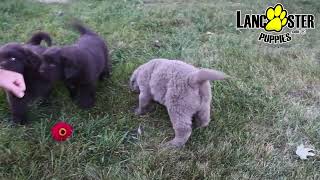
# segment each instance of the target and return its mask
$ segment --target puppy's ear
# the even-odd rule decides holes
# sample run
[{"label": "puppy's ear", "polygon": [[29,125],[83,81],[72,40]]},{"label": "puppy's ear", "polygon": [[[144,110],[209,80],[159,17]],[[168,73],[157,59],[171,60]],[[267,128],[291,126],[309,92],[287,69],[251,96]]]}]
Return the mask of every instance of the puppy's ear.
[{"label": "puppy's ear", "polygon": [[10,56],[19,58],[25,65],[31,67],[36,68],[40,65],[41,61],[41,56],[35,53],[29,49],[21,46],[16,46],[9,52]]},{"label": "puppy's ear", "polygon": [[18,47],[11,48],[6,51],[7,54],[10,59],[11,57],[11,60],[19,59],[23,59],[24,57],[24,51],[22,47],[16,46]]}]

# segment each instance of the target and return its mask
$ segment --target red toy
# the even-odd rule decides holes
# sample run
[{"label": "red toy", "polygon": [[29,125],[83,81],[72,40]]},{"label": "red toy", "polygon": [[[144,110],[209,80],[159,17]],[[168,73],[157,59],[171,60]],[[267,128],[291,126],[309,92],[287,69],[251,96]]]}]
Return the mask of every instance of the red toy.
[{"label": "red toy", "polygon": [[66,140],[72,135],[73,131],[73,127],[69,124],[65,122],[59,122],[55,124],[51,129],[51,134],[54,140],[59,141],[64,141]]}]

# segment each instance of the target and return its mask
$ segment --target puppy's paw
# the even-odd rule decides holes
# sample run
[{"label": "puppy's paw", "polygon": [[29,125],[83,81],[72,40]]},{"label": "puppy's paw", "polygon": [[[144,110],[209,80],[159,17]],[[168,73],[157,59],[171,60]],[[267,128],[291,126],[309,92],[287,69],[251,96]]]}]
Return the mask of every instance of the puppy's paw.
[{"label": "puppy's paw", "polygon": [[175,149],[180,149],[184,147],[184,144],[179,142],[177,142],[173,140],[172,140],[170,141],[169,141],[165,143],[160,145],[160,147],[164,148]]},{"label": "puppy's paw", "polygon": [[91,108],[94,107],[94,103],[78,103],[78,106],[82,109],[86,110]]},{"label": "puppy's paw", "polygon": [[12,117],[12,121],[14,125],[25,125],[29,122],[28,121],[26,117],[22,118],[16,117]]},{"label": "puppy's paw", "polygon": [[140,93],[140,91],[139,87],[132,87],[130,88],[132,92],[136,93]]},{"label": "puppy's paw", "polygon": [[78,98],[76,101],[78,105],[81,109],[88,109],[92,108],[95,104],[95,102],[94,98],[88,97],[80,97],[82,98]]},{"label": "puppy's paw", "polygon": [[146,108],[142,109],[136,108],[134,111],[135,115],[139,116],[147,114],[149,112],[153,111],[155,108],[153,106],[149,106]]},{"label": "puppy's paw", "polygon": [[135,115],[140,116],[145,114],[147,113],[139,108],[136,108],[134,111]]},{"label": "puppy's paw", "polygon": [[110,76],[110,75],[109,71],[106,71],[102,72],[99,76],[99,80],[102,81],[106,78],[109,78]]},{"label": "puppy's paw", "polygon": [[47,107],[52,105],[52,103],[50,98],[44,98],[40,100],[39,103],[40,106]]}]

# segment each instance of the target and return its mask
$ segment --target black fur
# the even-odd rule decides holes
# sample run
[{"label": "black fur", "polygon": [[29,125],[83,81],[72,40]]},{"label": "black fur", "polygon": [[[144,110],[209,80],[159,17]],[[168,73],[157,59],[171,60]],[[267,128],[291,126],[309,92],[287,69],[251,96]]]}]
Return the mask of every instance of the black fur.
[{"label": "black fur", "polygon": [[80,23],[77,22],[72,23],[72,27],[78,31],[81,36],[75,44],[61,47],[53,47],[49,48],[43,53],[44,61],[41,66],[40,71],[45,72],[49,72],[47,78],[53,81],[63,80],[70,93],[71,98],[82,108],[86,109],[94,106],[95,102],[96,86],[98,80],[103,78],[103,76],[110,74],[110,64],[108,56],[108,50],[106,44],[103,39],[94,32]]},{"label": "black fur", "polygon": [[28,120],[27,119],[27,107],[30,102],[39,97],[47,97],[52,87],[51,82],[47,80],[42,77],[38,70],[41,64],[41,57],[37,54],[41,54],[47,47],[40,46],[41,41],[44,40],[50,45],[51,43],[51,37],[46,33],[41,32],[34,34],[26,44],[14,43],[9,43],[5,45],[0,48],[0,64],[1,68],[8,70],[14,71],[22,74],[24,78],[26,86],[25,96],[23,98],[19,98],[7,91],[7,97],[11,109],[13,122],[20,124],[26,124]]},{"label": "black fur", "polygon": [[33,35],[29,40],[28,40],[26,44],[38,46],[40,45],[42,41],[45,41],[47,45],[47,46],[51,46],[52,44],[52,40],[49,34],[45,32],[38,32],[34,34]]}]

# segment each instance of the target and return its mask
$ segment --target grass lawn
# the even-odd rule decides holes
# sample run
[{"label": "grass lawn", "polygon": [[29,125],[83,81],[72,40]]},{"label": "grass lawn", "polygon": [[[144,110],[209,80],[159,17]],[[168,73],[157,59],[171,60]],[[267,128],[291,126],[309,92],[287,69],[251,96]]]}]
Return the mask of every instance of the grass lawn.
[{"label": "grass lawn", "polygon": [[[0,5],[0,43],[4,44],[11,41],[24,42],[34,31],[41,30],[49,32],[57,45],[72,43],[79,36],[64,25],[70,17],[78,17],[107,40],[111,53],[113,68],[112,77],[99,84],[96,107],[88,111],[81,110],[72,103],[65,88],[58,84],[53,94],[51,103],[44,107],[35,102],[29,112],[31,122],[28,126],[12,127],[10,121],[10,114],[4,93],[0,91],[0,179],[240,179],[320,179],[320,152],[316,156],[304,161],[299,159],[295,153],[296,147],[302,143],[320,151],[320,33],[319,25],[320,2],[316,0],[298,0],[282,1],[289,14],[296,13],[315,14],[315,29],[307,31],[306,35],[294,35],[292,42],[279,46],[268,45],[257,41],[261,30],[236,30],[236,10],[240,10],[244,13],[263,13],[268,6],[273,6],[279,1],[230,0],[75,0],[67,4],[44,4],[29,0],[1,0]],[[155,111],[140,118],[131,113],[137,102],[137,95],[129,91],[128,82],[130,75],[137,66],[155,57],[183,60],[200,67],[213,68],[223,71],[233,77],[229,80],[213,83],[213,116],[209,127],[195,130],[185,147],[179,150],[171,150],[159,148],[159,144],[173,138],[173,132],[168,115],[164,107],[157,105]],[[71,123],[75,129],[74,136],[68,141],[59,144],[50,137],[50,129],[54,123],[61,120]],[[143,134],[137,138],[133,138],[135,129],[140,126],[144,128]]]}]

